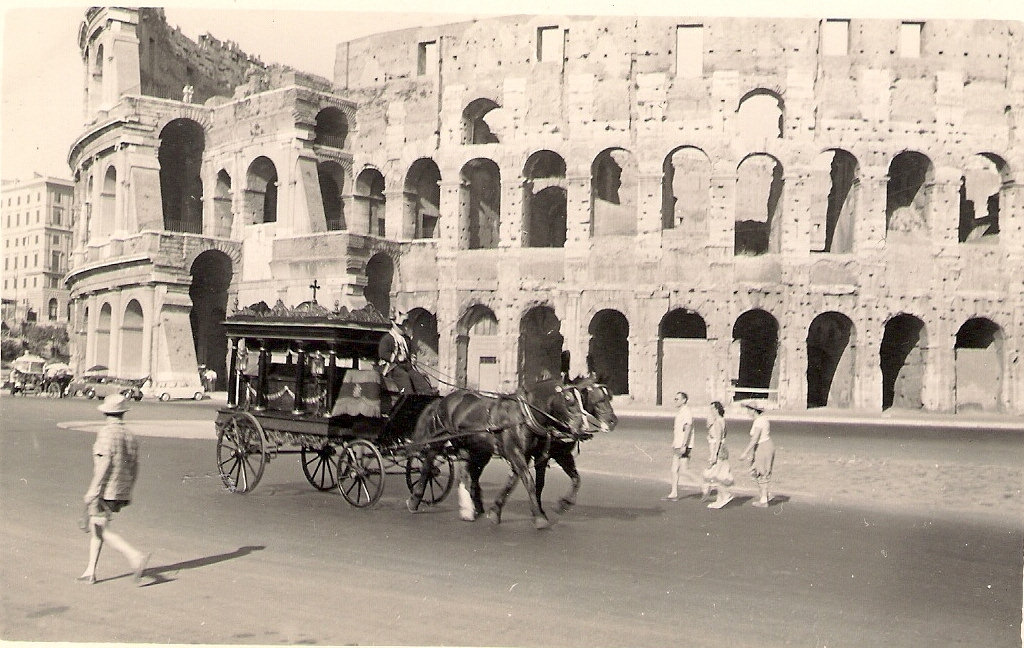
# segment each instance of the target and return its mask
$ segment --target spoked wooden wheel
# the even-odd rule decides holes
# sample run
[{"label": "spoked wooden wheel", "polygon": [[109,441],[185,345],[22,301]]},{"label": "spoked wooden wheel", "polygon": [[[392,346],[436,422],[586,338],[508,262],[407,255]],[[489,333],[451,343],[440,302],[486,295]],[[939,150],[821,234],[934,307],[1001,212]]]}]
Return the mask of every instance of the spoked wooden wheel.
[{"label": "spoked wooden wheel", "polygon": [[225,425],[218,427],[218,439],[217,450],[218,466],[221,478],[225,486],[229,491],[237,493],[246,493],[254,489],[261,479],[267,461],[265,448],[263,431],[258,421],[248,413],[234,415]]},{"label": "spoked wooden wheel", "polygon": [[[429,505],[436,504],[444,500],[451,491],[454,481],[454,462],[448,454],[439,454],[434,457],[432,468],[429,475],[421,501]],[[422,455],[414,455],[407,460],[405,473],[407,485],[411,494],[424,469],[424,463]]]},{"label": "spoked wooden wheel", "polygon": [[60,384],[53,382],[48,385],[46,389],[46,393],[47,397],[52,398],[59,398],[61,395],[62,388]]},{"label": "spoked wooden wheel", "polygon": [[384,474],[383,458],[374,444],[362,439],[357,439],[344,443],[338,454],[337,474],[338,478],[338,489],[350,504],[357,507],[367,507],[377,502],[383,493],[384,485]]},{"label": "spoked wooden wheel", "polygon": [[315,488],[321,491],[329,491],[337,486],[335,459],[337,452],[333,446],[327,444],[318,449],[303,447],[301,451],[301,458],[303,471],[310,484]]}]

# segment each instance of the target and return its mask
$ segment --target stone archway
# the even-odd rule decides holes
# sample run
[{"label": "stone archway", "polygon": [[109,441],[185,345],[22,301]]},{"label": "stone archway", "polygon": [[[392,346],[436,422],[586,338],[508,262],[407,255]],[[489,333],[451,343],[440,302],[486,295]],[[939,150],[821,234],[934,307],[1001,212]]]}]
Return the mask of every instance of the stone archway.
[{"label": "stone archway", "polygon": [[364,297],[367,303],[372,304],[377,311],[386,317],[390,315],[390,295],[394,272],[394,267],[392,259],[388,254],[382,252],[376,254],[369,259],[366,266],[366,284],[364,288]]},{"label": "stone archway", "polygon": [[697,312],[680,308],[667,312],[659,324],[658,337],[658,381],[657,404],[662,404],[668,400],[668,396],[679,391],[685,392],[693,403],[704,403],[709,397],[707,386],[711,371],[712,348],[707,338],[707,326],[705,321]]},{"label": "stone archway", "polygon": [[223,323],[226,316],[227,294],[232,278],[232,261],[228,255],[218,250],[209,250],[198,255],[191,265],[192,282],[189,290],[192,306],[189,316],[197,365],[204,365],[217,373],[214,389],[223,390],[226,384],[226,360],[227,338]]},{"label": "stone archway", "polygon": [[536,382],[545,374],[555,377],[559,376],[562,364],[563,337],[560,332],[561,323],[551,306],[535,306],[525,313],[520,322],[518,372],[520,384],[531,385]]},{"label": "stone archway", "polygon": [[142,378],[145,374],[145,369],[143,365],[144,327],[144,316],[142,307],[138,300],[132,299],[124,310],[121,326],[119,360],[118,374],[123,377],[132,378]]},{"label": "stone archway", "polygon": [[927,365],[927,335],[924,324],[919,318],[908,314],[900,314],[887,321],[880,349],[880,367],[882,375],[882,409],[893,407],[917,409],[923,408],[922,392],[925,370]]},{"label": "stone archway", "polygon": [[491,309],[483,305],[477,304],[468,309],[460,319],[457,328],[456,351],[456,382],[460,387],[497,392],[501,385],[499,360],[501,353],[501,341],[498,335],[498,324],[496,316]]},{"label": "stone archway", "polygon": [[[733,328],[733,357],[736,362],[734,383],[736,399],[767,396],[765,390],[772,390],[777,379],[777,368],[776,364],[779,340],[779,325],[774,316],[760,308],[744,312],[736,321]],[[746,392],[744,388],[752,388]]]},{"label": "stone archway", "polygon": [[588,371],[596,372],[599,381],[607,386],[613,395],[629,394],[629,323],[626,317],[618,310],[606,309],[595,314],[588,328],[590,336],[587,359]]},{"label": "stone archway", "polygon": [[203,187],[200,175],[205,143],[205,132],[199,122],[186,118],[178,118],[169,122],[160,132],[160,144],[158,152],[160,188],[162,203],[164,229],[174,232],[202,233],[202,207]]},{"label": "stone archway", "polygon": [[1000,411],[1003,405],[1004,365],[1003,351],[1004,345],[1004,337],[1002,328],[987,318],[979,317],[967,320],[957,332],[954,348],[955,362],[955,399],[956,411],[972,410],[993,411]]},{"label": "stone archway", "polygon": [[852,405],[855,370],[855,337],[853,324],[849,317],[837,312],[826,312],[817,316],[810,324],[807,337],[807,408],[829,406],[848,407]]}]

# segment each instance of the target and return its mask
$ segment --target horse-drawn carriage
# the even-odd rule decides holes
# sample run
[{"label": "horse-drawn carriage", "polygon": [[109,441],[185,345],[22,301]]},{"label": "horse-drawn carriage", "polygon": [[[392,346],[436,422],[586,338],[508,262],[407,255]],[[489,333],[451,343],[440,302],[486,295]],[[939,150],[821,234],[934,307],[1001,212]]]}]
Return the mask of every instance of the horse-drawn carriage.
[{"label": "horse-drawn carriage", "polygon": [[304,475],[313,487],[324,492],[337,489],[352,506],[365,507],[376,503],[383,493],[386,474],[403,474],[410,491],[426,470],[424,502],[437,503],[449,495],[454,479],[453,455],[447,451],[431,455],[430,464],[425,467],[422,456],[407,438],[424,408],[439,398],[438,394],[393,392],[377,365],[378,344],[390,329],[389,321],[371,306],[352,311],[342,308],[331,312],[312,301],[290,309],[279,303],[272,309],[262,302],[231,315],[224,323],[229,342],[227,407],[220,410],[216,422],[218,467],[223,482],[230,491],[246,494],[257,486],[269,461],[281,454],[299,454]]},{"label": "horse-drawn carriage", "polygon": [[46,363],[45,358],[26,352],[13,361],[10,380],[10,395],[22,394],[21,395],[42,393],[44,386],[44,367]]}]

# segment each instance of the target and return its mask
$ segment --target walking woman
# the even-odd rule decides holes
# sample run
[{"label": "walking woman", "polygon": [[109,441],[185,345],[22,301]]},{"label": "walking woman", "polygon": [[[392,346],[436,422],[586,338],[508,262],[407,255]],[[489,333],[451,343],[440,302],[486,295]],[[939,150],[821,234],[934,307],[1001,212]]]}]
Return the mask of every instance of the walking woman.
[{"label": "walking woman", "polygon": [[775,454],[775,446],[770,437],[770,425],[768,419],[764,416],[765,406],[761,401],[751,400],[742,404],[752,412],[754,418],[751,427],[749,444],[740,456],[740,460],[745,460],[749,455],[751,473],[757,483],[760,497],[751,504],[756,507],[767,507],[771,498],[770,485]]},{"label": "walking woman", "polygon": [[708,467],[702,473],[702,501],[710,501],[710,491],[714,488],[717,492],[717,499],[708,504],[708,508],[715,509],[723,508],[733,497],[729,488],[734,482],[728,459],[728,451],[725,444],[726,430],[723,405],[718,401],[713,401],[711,405],[711,409],[707,421],[709,452]]}]

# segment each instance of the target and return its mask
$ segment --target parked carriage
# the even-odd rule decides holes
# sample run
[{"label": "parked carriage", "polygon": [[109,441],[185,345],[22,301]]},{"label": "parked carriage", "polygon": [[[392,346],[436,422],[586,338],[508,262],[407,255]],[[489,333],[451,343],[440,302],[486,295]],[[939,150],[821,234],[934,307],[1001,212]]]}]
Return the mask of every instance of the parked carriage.
[{"label": "parked carriage", "polygon": [[438,398],[437,394],[393,392],[377,366],[377,346],[390,327],[389,321],[371,306],[351,312],[344,308],[329,311],[313,301],[290,309],[279,303],[272,309],[262,302],[229,316],[224,323],[229,342],[227,407],[219,410],[216,422],[218,467],[224,485],[234,493],[247,493],[257,487],[267,463],[280,454],[300,454],[303,473],[310,484],[321,492],[337,489],[352,506],[365,507],[376,503],[383,493],[386,474],[403,474],[410,492],[425,468],[431,474],[423,501],[437,504],[449,494],[454,480],[454,454],[445,451],[432,459],[430,466],[424,466],[422,454],[408,441],[416,421],[425,407]]},{"label": "parked carriage", "polygon": [[45,358],[26,352],[13,361],[10,380],[10,395],[22,394],[21,395],[41,393],[44,385],[44,367],[46,363]]}]

